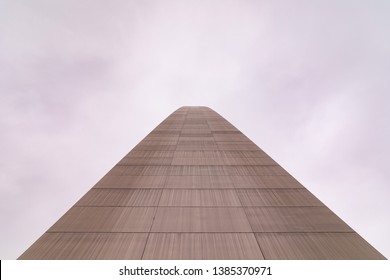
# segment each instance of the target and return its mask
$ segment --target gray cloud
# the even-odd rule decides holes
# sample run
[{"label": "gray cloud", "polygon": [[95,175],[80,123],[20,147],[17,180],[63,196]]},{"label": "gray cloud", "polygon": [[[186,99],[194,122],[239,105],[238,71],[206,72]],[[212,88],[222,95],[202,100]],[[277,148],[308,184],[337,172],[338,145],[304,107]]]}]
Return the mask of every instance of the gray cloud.
[{"label": "gray cloud", "polygon": [[388,77],[390,66],[389,1],[240,1],[236,0],[192,1],[94,1],[90,0],[76,1],[21,0],[17,1],[3,1],[0,14],[0,150],[2,157],[0,162],[1,258],[16,258],[50,226],[126,153],[165,117],[181,105],[207,105],[220,113],[246,134],[386,256],[390,256],[389,192],[388,183],[390,129],[388,123],[390,108]]}]

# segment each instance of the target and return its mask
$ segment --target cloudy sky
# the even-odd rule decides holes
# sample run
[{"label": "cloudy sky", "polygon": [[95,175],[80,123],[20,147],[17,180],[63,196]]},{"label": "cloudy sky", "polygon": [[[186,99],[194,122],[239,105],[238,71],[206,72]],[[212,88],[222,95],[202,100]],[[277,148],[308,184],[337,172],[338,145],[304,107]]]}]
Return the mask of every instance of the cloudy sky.
[{"label": "cloudy sky", "polygon": [[227,119],[264,150],[385,256],[390,258],[390,123],[390,0],[267,0],[175,0],[1,0],[0,8],[0,259],[15,259],[41,235],[154,127],[177,108],[184,105],[208,105]]}]

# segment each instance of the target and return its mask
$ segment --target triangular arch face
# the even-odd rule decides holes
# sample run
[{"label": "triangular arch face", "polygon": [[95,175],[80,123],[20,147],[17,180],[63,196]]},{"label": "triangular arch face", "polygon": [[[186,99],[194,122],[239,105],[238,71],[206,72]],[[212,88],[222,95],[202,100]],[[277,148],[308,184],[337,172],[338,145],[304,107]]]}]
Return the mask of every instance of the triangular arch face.
[{"label": "triangular arch face", "polygon": [[173,113],[152,131],[25,252],[18,259],[385,259],[382,255],[362,238],[271,158],[237,129],[217,113],[206,107],[182,107]]}]

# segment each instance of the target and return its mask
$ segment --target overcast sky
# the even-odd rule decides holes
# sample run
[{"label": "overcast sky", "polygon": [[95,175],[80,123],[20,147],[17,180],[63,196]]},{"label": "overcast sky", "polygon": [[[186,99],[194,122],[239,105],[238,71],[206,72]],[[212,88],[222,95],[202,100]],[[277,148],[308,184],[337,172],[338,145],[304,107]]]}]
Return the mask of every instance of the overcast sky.
[{"label": "overcast sky", "polygon": [[0,7],[0,259],[15,259],[39,237],[129,151],[170,113],[184,105],[202,105],[210,107],[222,115],[265,151],[385,256],[390,257],[390,40],[390,1],[384,0],[284,0],[203,0],[189,1],[155,0],[2,0]]}]

